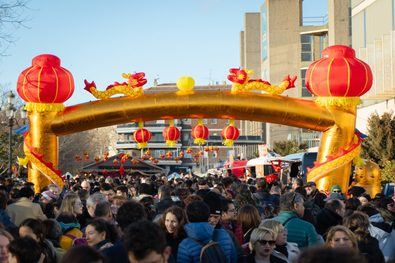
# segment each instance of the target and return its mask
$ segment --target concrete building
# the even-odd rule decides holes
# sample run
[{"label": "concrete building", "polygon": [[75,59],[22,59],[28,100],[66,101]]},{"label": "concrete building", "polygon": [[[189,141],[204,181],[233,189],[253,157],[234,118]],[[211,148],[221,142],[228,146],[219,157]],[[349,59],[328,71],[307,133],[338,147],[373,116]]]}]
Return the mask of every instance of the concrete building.
[{"label": "concrete building", "polygon": [[357,127],[361,132],[366,132],[366,121],[373,112],[380,114],[391,111],[395,112],[395,0],[351,0],[352,34],[352,46],[356,51],[357,57],[363,60],[369,64],[373,73],[373,84],[371,90],[363,96],[363,105],[358,109],[357,122]]},{"label": "concrete building", "polygon": [[[299,76],[295,88],[287,90],[284,94],[289,96],[307,98],[311,97],[305,86],[304,78],[308,67],[313,61],[320,58],[322,50],[329,45],[338,44],[349,45],[351,41],[350,34],[350,16],[349,1],[328,0],[328,15],[323,17],[303,17],[303,9],[302,0],[264,0],[259,13],[245,13],[244,29],[241,35],[240,55],[242,67],[250,67],[256,72],[255,77],[264,79],[272,83],[279,83],[287,74]],[[302,143],[306,143],[310,147],[318,146],[320,134],[316,132],[304,130],[283,125],[271,124],[266,124],[266,142],[271,148],[276,140],[296,140]],[[256,53],[258,47],[261,54]],[[255,63],[259,57],[260,63]]]}]

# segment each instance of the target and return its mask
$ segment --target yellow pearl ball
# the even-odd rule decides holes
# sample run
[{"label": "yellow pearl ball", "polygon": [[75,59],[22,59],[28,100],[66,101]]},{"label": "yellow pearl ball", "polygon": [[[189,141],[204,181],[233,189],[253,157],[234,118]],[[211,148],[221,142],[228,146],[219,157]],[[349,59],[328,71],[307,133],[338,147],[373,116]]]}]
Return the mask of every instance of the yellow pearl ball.
[{"label": "yellow pearl ball", "polygon": [[178,79],[176,84],[179,90],[182,91],[192,91],[194,88],[195,82],[193,78],[189,76],[183,76]]}]

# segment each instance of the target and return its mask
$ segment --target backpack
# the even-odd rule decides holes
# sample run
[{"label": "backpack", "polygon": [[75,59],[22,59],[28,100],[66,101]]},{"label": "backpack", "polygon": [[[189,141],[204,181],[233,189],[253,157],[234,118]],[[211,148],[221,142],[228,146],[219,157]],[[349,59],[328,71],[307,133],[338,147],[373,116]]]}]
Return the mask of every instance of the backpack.
[{"label": "backpack", "polygon": [[60,247],[63,249],[67,250],[71,248],[72,247],[83,245],[87,245],[87,241],[86,240],[83,236],[83,233],[78,229],[75,228],[67,232],[60,237]]},{"label": "backpack", "polygon": [[191,238],[191,239],[197,243],[202,246],[200,254],[200,258],[199,262],[202,263],[210,263],[214,262],[219,263],[226,263],[227,261],[226,257],[223,250],[219,244],[219,243],[212,240],[211,240],[207,243],[206,244],[197,239]]}]

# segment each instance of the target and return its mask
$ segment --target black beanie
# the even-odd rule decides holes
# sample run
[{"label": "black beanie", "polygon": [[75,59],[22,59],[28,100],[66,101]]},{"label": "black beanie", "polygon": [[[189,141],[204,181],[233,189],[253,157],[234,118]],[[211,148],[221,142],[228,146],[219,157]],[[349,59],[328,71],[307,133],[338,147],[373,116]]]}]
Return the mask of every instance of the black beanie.
[{"label": "black beanie", "polygon": [[210,214],[221,215],[222,209],[222,200],[220,195],[212,191],[209,191],[204,197],[204,202],[209,206],[210,210]]}]

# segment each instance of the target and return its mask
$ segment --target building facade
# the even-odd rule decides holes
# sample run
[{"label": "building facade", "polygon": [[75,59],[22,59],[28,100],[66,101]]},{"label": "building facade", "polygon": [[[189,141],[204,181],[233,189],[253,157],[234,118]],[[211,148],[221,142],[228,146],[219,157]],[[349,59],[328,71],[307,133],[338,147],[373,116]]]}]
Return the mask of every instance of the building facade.
[{"label": "building facade", "polygon": [[[283,94],[294,97],[309,98],[312,96],[305,87],[305,76],[308,66],[315,60],[320,58],[322,50],[329,45],[339,44],[350,45],[351,41],[350,34],[350,6],[349,1],[328,0],[328,15],[323,17],[303,17],[303,0],[264,0],[259,12],[245,14],[244,29],[241,33],[240,58],[242,67],[252,68],[255,72],[255,77],[264,79],[272,83],[280,83],[286,74],[297,75],[296,88],[288,90]],[[266,143],[272,148],[275,141],[286,140],[296,140],[300,143],[305,143],[310,147],[318,146],[320,134],[315,132],[283,125],[271,124],[264,124],[266,131]],[[256,63],[259,58],[260,63]]]}]

